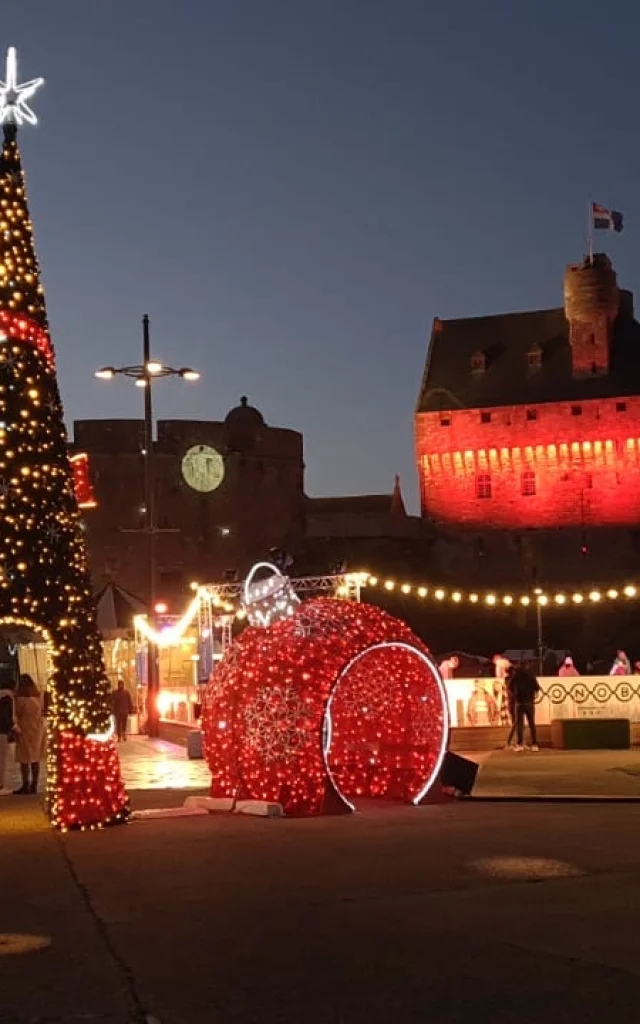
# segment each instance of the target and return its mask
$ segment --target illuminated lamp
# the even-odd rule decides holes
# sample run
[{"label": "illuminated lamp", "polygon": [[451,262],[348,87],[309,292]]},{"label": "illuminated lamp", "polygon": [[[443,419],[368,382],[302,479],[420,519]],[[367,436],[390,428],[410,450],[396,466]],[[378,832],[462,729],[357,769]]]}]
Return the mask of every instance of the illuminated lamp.
[{"label": "illuminated lamp", "polygon": [[419,587],[417,591],[417,593],[420,598],[424,598],[426,597],[428,593],[428,589],[425,587]]},{"label": "illuminated lamp", "polygon": [[563,605],[566,603],[566,599],[565,595],[560,593],[561,594],[556,594],[554,598],[555,602],[559,605]]},{"label": "illuminated lamp", "polygon": [[537,603],[542,606],[546,606],[548,603],[548,597],[544,594],[538,594],[537,599]]},{"label": "illuminated lamp", "polygon": [[524,606],[528,606],[530,603],[530,598],[528,595],[524,595],[520,597],[520,603]]},{"label": "illuminated lamp", "polygon": [[157,709],[161,717],[166,716],[173,702],[173,698],[170,692],[161,690],[157,695],[156,700]]},{"label": "illuminated lamp", "polygon": [[387,580],[384,585],[386,590],[391,591],[393,591],[395,587],[395,583],[391,580]]},{"label": "illuminated lamp", "polygon": [[609,589],[607,592],[607,597],[611,599],[616,599],[618,596],[618,591],[615,589]]},{"label": "illuminated lamp", "polygon": [[459,603],[461,601],[462,597],[461,593],[456,591],[457,592],[452,593],[452,599],[455,603]]},{"label": "illuminated lamp", "polygon": [[505,595],[502,600],[504,604],[508,606],[512,605],[513,601],[513,597],[510,595]]},{"label": "illuminated lamp", "polygon": [[445,595],[445,591],[441,589],[437,589],[434,594],[435,598],[440,601],[444,599]]},{"label": "illuminated lamp", "polygon": [[409,594],[411,591],[411,586],[408,584],[403,584],[401,588],[402,593],[405,594]]},{"label": "illuminated lamp", "polygon": [[478,602],[479,598],[478,594],[474,593],[470,593],[472,594],[469,594],[469,599],[470,603],[474,603],[474,604]]},{"label": "illuminated lamp", "polygon": [[596,590],[592,590],[589,595],[589,599],[593,602],[599,602],[602,596],[600,592]]},{"label": "illuminated lamp", "polygon": [[448,711],[444,686],[426,648],[405,624],[376,606],[320,597],[298,605],[294,614],[266,628],[247,627],[215,668],[205,692],[202,719],[205,755],[212,775],[211,796],[235,799],[253,799],[281,803],[286,814],[302,816],[352,810],[361,800],[374,797],[416,804],[422,801],[438,775],[448,740]]},{"label": "illuminated lamp", "polygon": [[166,614],[168,610],[168,606],[166,602],[162,601],[158,601],[154,606],[155,613],[160,614]]},{"label": "illuminated lamp", "polygon": [[637,588],[633,585],[625,586],[624,591],[624,595],[631,598],[636,596],[637,592]]},{"label": "illuminated lamp", "polygon": [[488,605],[492,606],[496,604],[496,596],[493,594],[487,594],[485,600]]},{"label": "illuminated lamp", "polygon": [[367,580],[365,580],[365,585],[369,585],[374,587],[378,584],[378,580],[377,577],[373,576],[369,576]]},{"label": "illuminated lamp", "polygon": [[576,593],[572,595],[572,599],[574,603],[579,604],[583,602],[583,595],[579,593]]}]

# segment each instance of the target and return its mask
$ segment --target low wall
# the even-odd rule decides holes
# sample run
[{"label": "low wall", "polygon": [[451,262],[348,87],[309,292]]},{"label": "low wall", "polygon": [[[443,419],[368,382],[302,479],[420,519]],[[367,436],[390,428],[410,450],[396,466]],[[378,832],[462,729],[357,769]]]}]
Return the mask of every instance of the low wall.
[{"label": "low wall", "polygon": [[[559,677],[539,677],[541,693],[537,702],[536,719],[541,745],[551,745],[550,725],[553,719],[610,718],[630,719],[632,744],[640,744],[640,676],[597,676]],[[509,730],[503,698],[503,684],[499,679],[445,679],[451,723],[451,749],[460,751],[494,749],[505,745]],[[160,738],[186,747],[188,734],[195,726],[162,720],[160,724]]]},{"label": "low wall", "polygon": [[[549,725],[553,719],[570,718],[627,718],[633,723],[640,723],[640,676],[590,676],[562,677],[539,677],[541,692],[537,701],[536,720],[539,725]],[[444,681],[448,699],[452,727],[493,727],[506,724],[507,716],[504,700],[504,686],[500,679],[453,679]]]}]

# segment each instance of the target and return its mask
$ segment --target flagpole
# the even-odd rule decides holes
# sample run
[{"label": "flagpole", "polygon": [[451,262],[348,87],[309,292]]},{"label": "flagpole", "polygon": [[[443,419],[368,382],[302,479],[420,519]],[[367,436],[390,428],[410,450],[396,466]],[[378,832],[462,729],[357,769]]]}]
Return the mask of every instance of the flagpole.
[{"label": "flagpole", "polygon": [[590,201],[588,205],[588,256],[590,265],[593,266],[593,203]]}]

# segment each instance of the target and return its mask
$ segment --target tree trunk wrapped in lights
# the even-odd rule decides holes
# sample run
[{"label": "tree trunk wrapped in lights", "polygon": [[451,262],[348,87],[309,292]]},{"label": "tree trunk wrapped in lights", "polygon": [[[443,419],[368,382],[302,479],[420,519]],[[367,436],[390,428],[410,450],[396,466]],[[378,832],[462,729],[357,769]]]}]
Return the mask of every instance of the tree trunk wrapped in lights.
[{"label": "tree trunk wrapped in lights", "polygon": [[[82,524],[76,498],[54,360],[27,203],[15,121],[4,116],[4,146],[0,159],[0,516],[0,624],[24,624],[43,634],[49,642],[54,666],[49,720],[47,806],[53,824],[62,829],[96,827],[127,820],[127,801],[111,731],[109,692],[93,605]],[[0,112],[6,114],[8,101],[0,89]]]}]

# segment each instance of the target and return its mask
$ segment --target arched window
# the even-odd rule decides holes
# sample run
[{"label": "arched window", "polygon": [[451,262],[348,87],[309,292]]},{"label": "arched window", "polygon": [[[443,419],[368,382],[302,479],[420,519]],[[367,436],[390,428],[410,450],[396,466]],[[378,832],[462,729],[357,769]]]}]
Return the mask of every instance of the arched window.
[{"label": "arched window", "polygon": [[483,374],[486,369],[486,354],[482,351],[478,349],[471,357],[471,372],[474,374]]},{"label": "arched window", "polygon": [[479,499],[490,499],[492,496],[492,492],[491,475],[488,473],[481,473],[476,476],[476,497]]},{"label": "arched window", "polygon": [[524,496],[534,496],[536,493],[536,481],[535,472],[531,470],[525,470],[521,475],[521,494]]},{"label": "arched window", "polygon": [[542,348],[538,343],[534,343],[528,351],[527,354],[527,363],[529,370],[537,370],[541,367],[542,359]]}]

